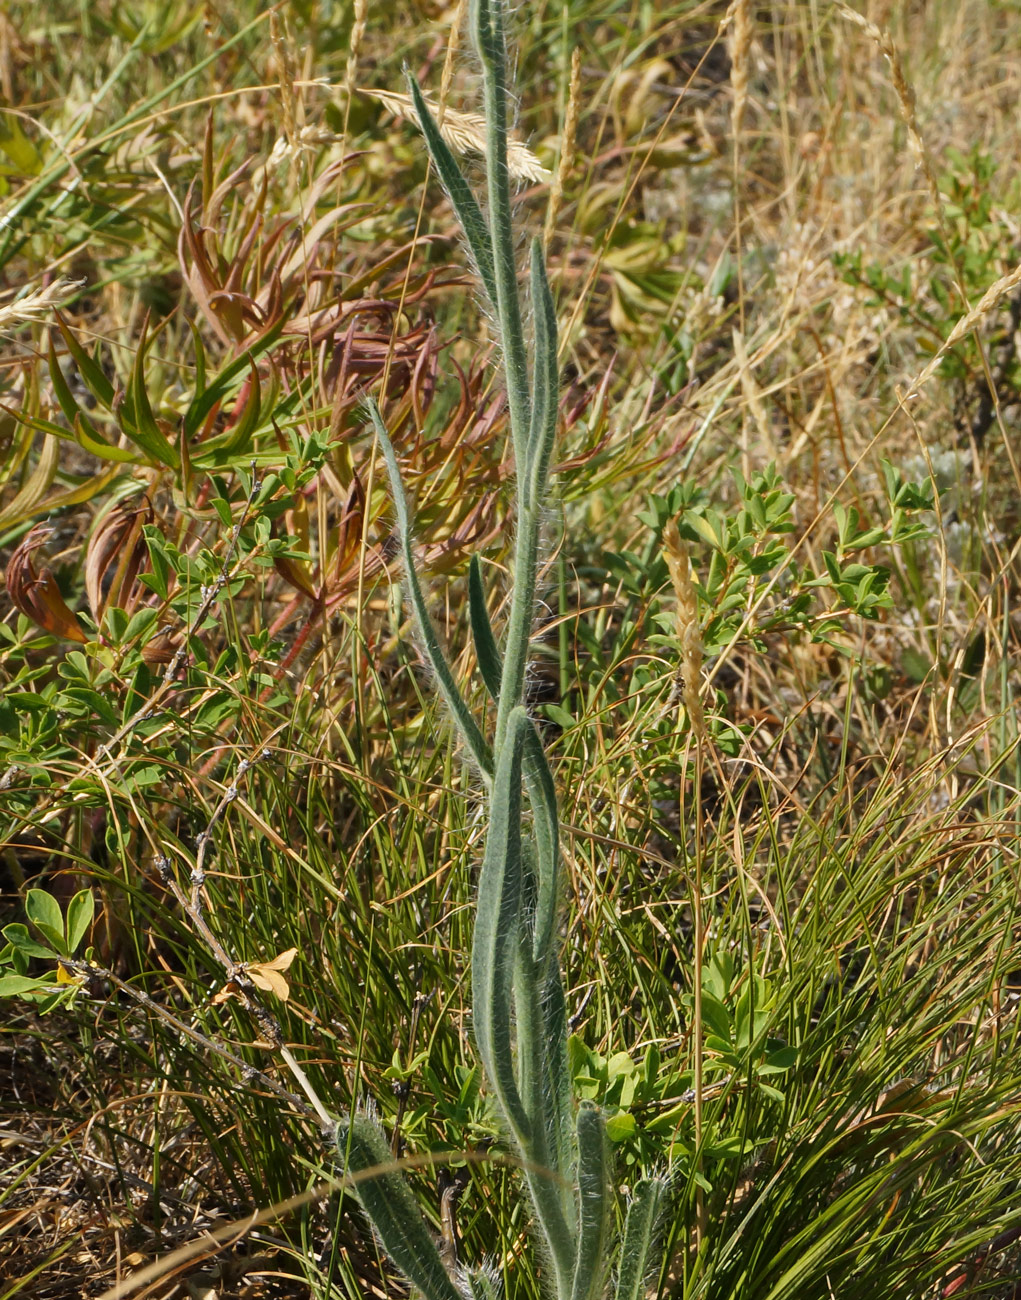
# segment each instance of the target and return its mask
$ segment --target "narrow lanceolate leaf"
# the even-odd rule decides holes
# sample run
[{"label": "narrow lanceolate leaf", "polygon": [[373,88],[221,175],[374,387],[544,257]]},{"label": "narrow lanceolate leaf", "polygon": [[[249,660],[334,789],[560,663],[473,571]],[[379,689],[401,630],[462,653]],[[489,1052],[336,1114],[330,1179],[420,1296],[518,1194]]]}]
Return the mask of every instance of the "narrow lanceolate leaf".
[{"label": "narrow lanceolate leaf", "polygon": [[535,356],[533,362],[531,418],[528,443],[528,460],[525,482],[526,501],[533,507],[540,506],[545,496],[558,412],[558,383],[559,375],[556,313],[548,281],[541,241],[535,238],[531,248],[530,274],[531,296],[534,319]]},{"label": "narrow lanceolate leaf", "polygon": [[87,389],[106,410],[112,409],[115,392],[113,384],[107,376],[101,365],[79,342],[61,313],[57,311],[55,315],[61,334]]},{"label": "narrow lanceolate leaf", "polygon": [[572,1082],[567,1053],[568,1032],[567,1013],[559,961],[552,952],[548,959],[543,983],[542,1006],[546,1044],[544,1056],[544,1114],[550,1163],[569,1183],[561,1188],[561,1199],[565,1219],[574,1233],[577,1214],[571,1185],[574,1180],[577,1154],[575,1144]]},{"label": "narrow lanceolate leaf", "polygon": [[499,700],[502,671],[502,662],[489,618],[482,581],[481,566],[477,555],[472,555],[469,569],[469,613],[479,669],[488,692],[494,701]]},{"label": "narrow lanceolate leaf", "polygon": [[[536,886],[532,894],[531,906],[523,919],[532,936],[533,955],[541,967],[551,950],[557,922],[559,899],[559,843],[558,810],[554,784],[538,733],[533,726],[526,737],[523,764],[530,805],[534,816],[537,870],[535,874]],[[477,557],[472,557],[469,573],[469,609],[479,667],[491,697],[498,702],[504,665],[490,624],[483,591],[480,566]]]},{"label": "narrow lanceolate leaf", "polygon": [[518,473],[523,473],[526,462],[530,411],[529,378],[517,281],[508,161],[506,54],[501,0],[475,0],[471,7],[474,43],[483,66],[484,97],[487,126],[486,161],[490,225],[493,256],[497,321],[503,350],[511,431]]},{"label": "narrow lanceolate leaf", "polygon": [[[540,738],[533,724],[526,739],[523,761],[525,779],[534,820],[537,855],[536,887],[533,894],[531,910],[523,918],[532,935],[533,955],[538,965],[543,966],[551,950],[557,922],[559,901],[559,842],[558,809],[554,783]],[[491,697],[498,702],[503,674],[503,664],[490,624],[483,591],[480,566],[477,557],[473,557],[469,568],[469,608],[479,667]]]},{"label": "narrow lanceolate leaf", "polygon": [[[555,1294],[566,1297],[570,1295],[574,1266],[573,1162],[569,1151],[565,1160],[551,1120],[548,1087],[551,1055],[557,1056],[557,1040],[551,1038],[545,1002],[547,992],[545,973],[533,960],[530,934],[522,927],[514,972],[514,1004],[517,1045],[516,1073],[521,1100],[530,1122],[530,1143],[521,1150],[526,1159],[525,1176],[556,1278]],[[525,893],[534,887],[534,842],[523,839],[522,854],[526,870]],[[561,1027],[562,1046],[566,1049],[566,1031]]]},{"label": "narrow lanceolate leaf", "polygon": [[572,1300],[596,1300],[601,1294],[605,1277],[609,1208],[609,1174],[607,1144],[604,1121],[598,1107],[591,1103],[582,1103],[577,1116],[578,1163],[577,1168],[578,1216],[578,1239],[576,1263],[572,1291]]},{"label": "narrow lanceolate leaf", "polygon": [[450,148],[446,142],[415,80],[409,74],[408,83],[412,99],[429,152],[467,240],[469,251],[491,303],[495,308],[497,297],[493,252],[489,229],[479,206]]},{"label": "narrow lanceolate leaf", "polygon": [[447,1273],[429,1229],[403,1176],[393,1165],[393,1158],[385,1137],[378,1125],[365,1114],[343,1119],[338,1126],[338,1146],[341,1159],[346,1161],[347,1171],[355,1176],[355,1193],[390,1258],[427,1300],[463,1300]]},{"label": "narrow lanceolate leaf", "polygon": [[179,470],[181,462],[179,453],[170,443],[161,429],[151,405],[147,389],[144,363],[147,350],[148,315],[143,324],[130,379],[125,394],[125,402],[121,412],[121,422],[129,438],[138,445],[152,461]]},{"label": "narrow lanceolate leaf", "polygon": [[665,1179],[650,1179],[639,1184],[628,1207],[620,1255],[617,1281],[614,1291],[614,1300],[645,1300],[650,1262],[667,1195],[667,1183]]},{"label": "narrow lanceolate leaf", "polygon": [[532,933],[533,958],[542,967],[552,954],[559,909],[559,830],[556,791],[541,740],[534,726],[530,723],[530,733],[526,739],[524,754],[524,773],[533,816],[537,856],[536,886],[532,914],[525,919]]},{"label": "narrow lanceolate leaf", "polygon": [[506,743],[498,755],[490,807],[490,824],[479,882],[477,914],[472,953],[473,1018],[476,1041],[488,1079],[516,1139],[526,1153],[531,1147],[531,1123],[523,1107],[514,1070],[511,1009],[515,966],[521,933],[521,916],[524,872],[521,837],[521,777],[522,749],[531,723],[521,706],[510,715]]},{"label": "narrow lanceolate leaf", "polygon": [[429,662],[444,700],[451,711],[463,738],[486,781],[492,777],[492,754],[455,682],[429,615],[422,589],[418,579],[411,539],[411,522],[410,511],[395,453],[376,403],[370,399],[367,407],[384,454],[394,500],[408,584],[419,633]]}]

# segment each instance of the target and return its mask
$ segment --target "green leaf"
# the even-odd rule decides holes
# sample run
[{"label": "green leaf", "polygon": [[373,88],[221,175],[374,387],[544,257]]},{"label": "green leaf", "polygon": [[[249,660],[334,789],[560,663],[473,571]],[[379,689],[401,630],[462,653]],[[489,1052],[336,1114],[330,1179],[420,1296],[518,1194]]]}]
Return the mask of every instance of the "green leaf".
[{"label": "green leaf", "polygon": [[486,1268],[466,1270],[464,1274],[464,1280],[468,1287],[472,1300],[501,1300],[502,1292],[498,1275]]},{"label": "green leaf", "polygon": [[541,242],[537,238],[532,242],[530,262],[531,295],[534,318],[534,349],[530,430],[528,441],[528,459],[523,478],[523,495],[526,506],[536,508],[541,504],[546,494],[548,472],[557,426],[559,368],[558,363],[557,318],[546,272],[545,260]]},{"label": "green leaf", "polygon": [[472,951],[472,993],[475,1036],[486,1073],[514,1135],[526,1150],[531,1138],[532,1118],[525,1113],[516,1080],[512,1050],[512,993],[517,952],[521,939],[521,916],[523,877],[521,829],[521,766],[525,738],[532,723],[521,706],[511,713],[506,744],[498,759],[489,814],[489,829],[479,880],[475,930]]},{"label": "green leaf", "polygon": [[722,551],[724,547],[722,534],[715,529],[709,520],[691,511],[685,518],[685,523],[689,526],[706,542],[714,549]]},{"label": "green leaf", "polygon": [[108,442],[100,436],[98,432],[84,414],[79,412],[74,421],[75,439],[83,449],[100,459],[118,464],[137,463],[139,458],[134,450],[117,446]]},{"label": "green leaf", "polygon": [[377,1124],[366,1115],[358,1115],[340,1120],[337,1131],[338,1150],[349,1172],[355,1176],[355,1194],[373,1225],[388,1255],[427,1300],[463,1300],[448,1275],[413,1195],[405,1179],[397,1168],[384,1134]]},{"label": "green leaf", "polygon": [[94,897],[91,890],[83,889],[72,898],[68,906],[66,924],[68,950],[70,954],[74,954],[92,923],[95,909]]},{"label": "green leaf", "polygon": [[26,896],[25,911],[29,919],[54,946],[61,955],[69,955],[65,940],[64,921],[58,901],[47,892],[39,889],[29,889]]},{"label": "green leaf", "polygon": [[[196,389],[196,393],[184,417],[183,424],[185,436],[190,442],[200,432],[206,420],[214,410],[242,381],[244,375],[253,363],[275,346],[288,320],[284,313],[278,322],[258,340],[254,346],[228,365],[206,389]],[[202,454],[204,443],[194,448],[194,455]]]},{"label": "green leaf", "polygon": [[148,640],[150,633],[156,629],[160,613],[155,609],[149,608],[143,608],[136,611],[128,621],[120,639],[123,644],[128,645],[137,639],[141,639],[144,645]]},{"label": "green leaf", "polygon": [[58,954],[53,948],[42,945],[32,938],[26,926],[20,923],[14,923],[4,928],[2,932],[5,938],[11,946],[26,957],[33,957],[48,960],[54,960]]},{"label": "green leaf", "polygon": [[49,342],[48,361],[51,384],[61,410],[67,422],[73,426],[80,409],[71,392],[57,358],[52,334]]},{"label": "green leaf", "polygon": [[245,356],[249,363],[250,371],[249,389],[243,410],[234,427],[224,434],[204,441],[194,449],[194,464],[201,465],[212,459],[219,465],[228,464],[232,458],[243,457],[249,452],[254,434],[258,426],[263,407],[261,385],[257,368],[252,355],[249,351]]},{"label": "green leaf", "polygon": [[667,1195],[667,1183],[665,1179],[651,1179],[640,1182],[628,1207],[619,1259],[619,1269],[614,1292],[614,1300],[644,1300],[651,1259]]},{"label": "green leaf", "polygon": [[407,79],[411,96],[430,155],[467,239],[470,254],[489,298],[495,308],[497,295],[491,238],[482,212],[453,154],[443,138],[414,78],[408,72]]},{"label": "green leaf", "polygon": [[101,366],[80,343],[59,311],[54,312],[63,339],[77,367],[85,387],[107,411],[112,410],[115,393],[114,387]]},{"label": "green leaf", "polygon": [[637,1130],[637,1123],[633,1114],[626,1110],[623,1110],[617,1114],[612,1116],[606,1121],[605,1128],[607,1138],[614,1143],[619,1143],[633,1136]]},{"label": "green leaf", "polygon": [[146,386],[145,359],[148,348],[148,316],[141,328],[141,336],[136,350],[135,359],[121,412],[121,423],[129,439],[136,443],[151,460],[175,470],[181,469],[180,453],[169,442],[160,428],[150,403]]},{"label": "green leaf", "polygon": [[570,711],[560,705],[552,703],[546,703],[541,706],[542,713],[564,731],[570,731],[576,724],[576,719]]},{"label": "green leaf", "polygon": [[[486,122],[486,170],[496,314],[502,352],[513,446],[519,476],[527,470],[531,398],[517,277],[514,228],[507,151],[507,64],[502,5],[491,0],[476,0],[470,7],[473,40],[483,68],[484,107]],[[528,506],[528,490],[519,491]]]},{"label": "green leaf", "polygon": [[701,1006],[703,1022],[719,1037],[728,1040],[732,1037],[733,1030],[731,1019],[726,1007],[715,997],[703,988]]},{"label": "green leaf", "polygon": [[52,988],[54,981],[13,974],[0,975],[0,997],[9,996],[18,996]]},{"label": "green leaf", "polygon": [[609,1169],[605,1125],[598,1107],[590,1103],[581,1103],[577,1118],[577,1135],[578,1157],[577,1188],[578,1243],[571,1300],[594,1300],[601,1294],[606,1272],[606,1243],[609,1221]]},{"label": "green leaf", "polygon": [[769,1052],[764,1061],[755,1068],[758,1075],[767,1075],[785,1072],[793,1067],[797,1062],[799,1054],[798,1049],[792,1046],[786,1046]]},{"label": "green leaf", "polygon": [[411,540],[411,514],[395,452],[375,401],[369,400],[368,410],[383,452],[393,496],[411,600],[424,650],[436,677],[441,694],[454,716],[459,729],[486,781],[492,777],[493,759],[489,747],[453,678],[452,673],[430,618],[415,566],[415,558]]},{"label": "green leaf", "polygon": [[165,541],[158,527],[154,525],[146,525],[143,530],[152,570],[150,574],[142,575],[142,581],[153,589],[162,600],[167,600],[169,591],[168,581],[170,570],[165,548]]},{"label": "green leaf", "polygon": [[498,702],[502,673],[502,662],[489,619],[482,580],[480,560],[477,555],[472,555],[469,568],[469,607],[470,619],[480,673],[492,699]]}]

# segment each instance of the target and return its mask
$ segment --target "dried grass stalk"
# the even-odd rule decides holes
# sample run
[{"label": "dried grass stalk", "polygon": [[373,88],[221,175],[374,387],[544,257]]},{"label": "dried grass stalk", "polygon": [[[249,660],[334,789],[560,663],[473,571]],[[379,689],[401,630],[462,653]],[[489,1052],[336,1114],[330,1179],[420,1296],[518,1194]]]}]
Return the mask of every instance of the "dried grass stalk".
[{"label": "dried grass stalk", "polygon": [[837,10],[842,16],[865,32],[874,42],[890,64],[892,81],[897,95],[902,117],[907,127],[910,147],[917,166],[922,170],[932,202],[939,217],[942,213],[942,202],[934,168],[917,120],[915,93],[904,73],[899,54],[891,34],[887,29],[881,28],[841,0],[837,1]]},{"label": "dried grass stalk", "polygon": [[1002,299],[1021,283],[1021,264],[988,288],[978,303],[959,319],[947,337],[911,386],[909,393],[917,391],[928,381],[948,352],[997,308]]},{"label": "dried grass stalk", "polygon": [[284,135],[288,147],[287,154],[292,155],[297,154],[297,138],[303,124],[303,108],[295,92],[295,86],[298,76],[290,35],[287,29],[286,20],[279,17],[277,11],[273,10],[270,15],[270,34],[275,56],[283,115]]},{"label": "dried grass stalk", "polygon": [[[463,113],[447,107],[440,130],[445,141],[455,152],[484,154],[486,145],[485,120],[481,114]],[[515,179],[538,183],[551,179],[551,174],[521,141],[509,139],[507,149],[507,163],[510,174]],[[394,114],[417,125],[417,119],[410,96],[401,93],[361,87],[361,92],[379,100]],[[438,105],[429,97],[426,102],[434,117],[438,115]]]}]

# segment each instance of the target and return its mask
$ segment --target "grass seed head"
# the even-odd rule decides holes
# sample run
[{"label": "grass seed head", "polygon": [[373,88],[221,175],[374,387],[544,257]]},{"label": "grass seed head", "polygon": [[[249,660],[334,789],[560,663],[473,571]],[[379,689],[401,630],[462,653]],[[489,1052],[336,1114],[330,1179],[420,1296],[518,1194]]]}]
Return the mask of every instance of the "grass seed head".
[{"label": "grass seed head", "polygon": [[668,569],[676,599],[676,627],[681,649],[682,698],[694,734],[700,742],[706,737],[704,714],[699,692],[703,655],[696,592],[692,577],[688,550],[681,538],[675,520],[670,520],[665,527],[663,537]]}]

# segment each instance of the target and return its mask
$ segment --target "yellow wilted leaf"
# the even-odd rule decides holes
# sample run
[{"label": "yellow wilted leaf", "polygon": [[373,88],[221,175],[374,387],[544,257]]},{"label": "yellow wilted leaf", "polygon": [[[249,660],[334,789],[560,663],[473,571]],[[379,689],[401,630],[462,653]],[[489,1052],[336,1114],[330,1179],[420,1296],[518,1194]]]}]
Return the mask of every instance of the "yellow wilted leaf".
[{"label": "yellow wilted leaf", "polygon": [[258,988],[272,993],[283,1001],[289,998],[289,985],[281,972],[287,971],[297,954],[297,948],[291,948],[282,953],[268,963],[250,963],[246,968],[248,976]]}]

